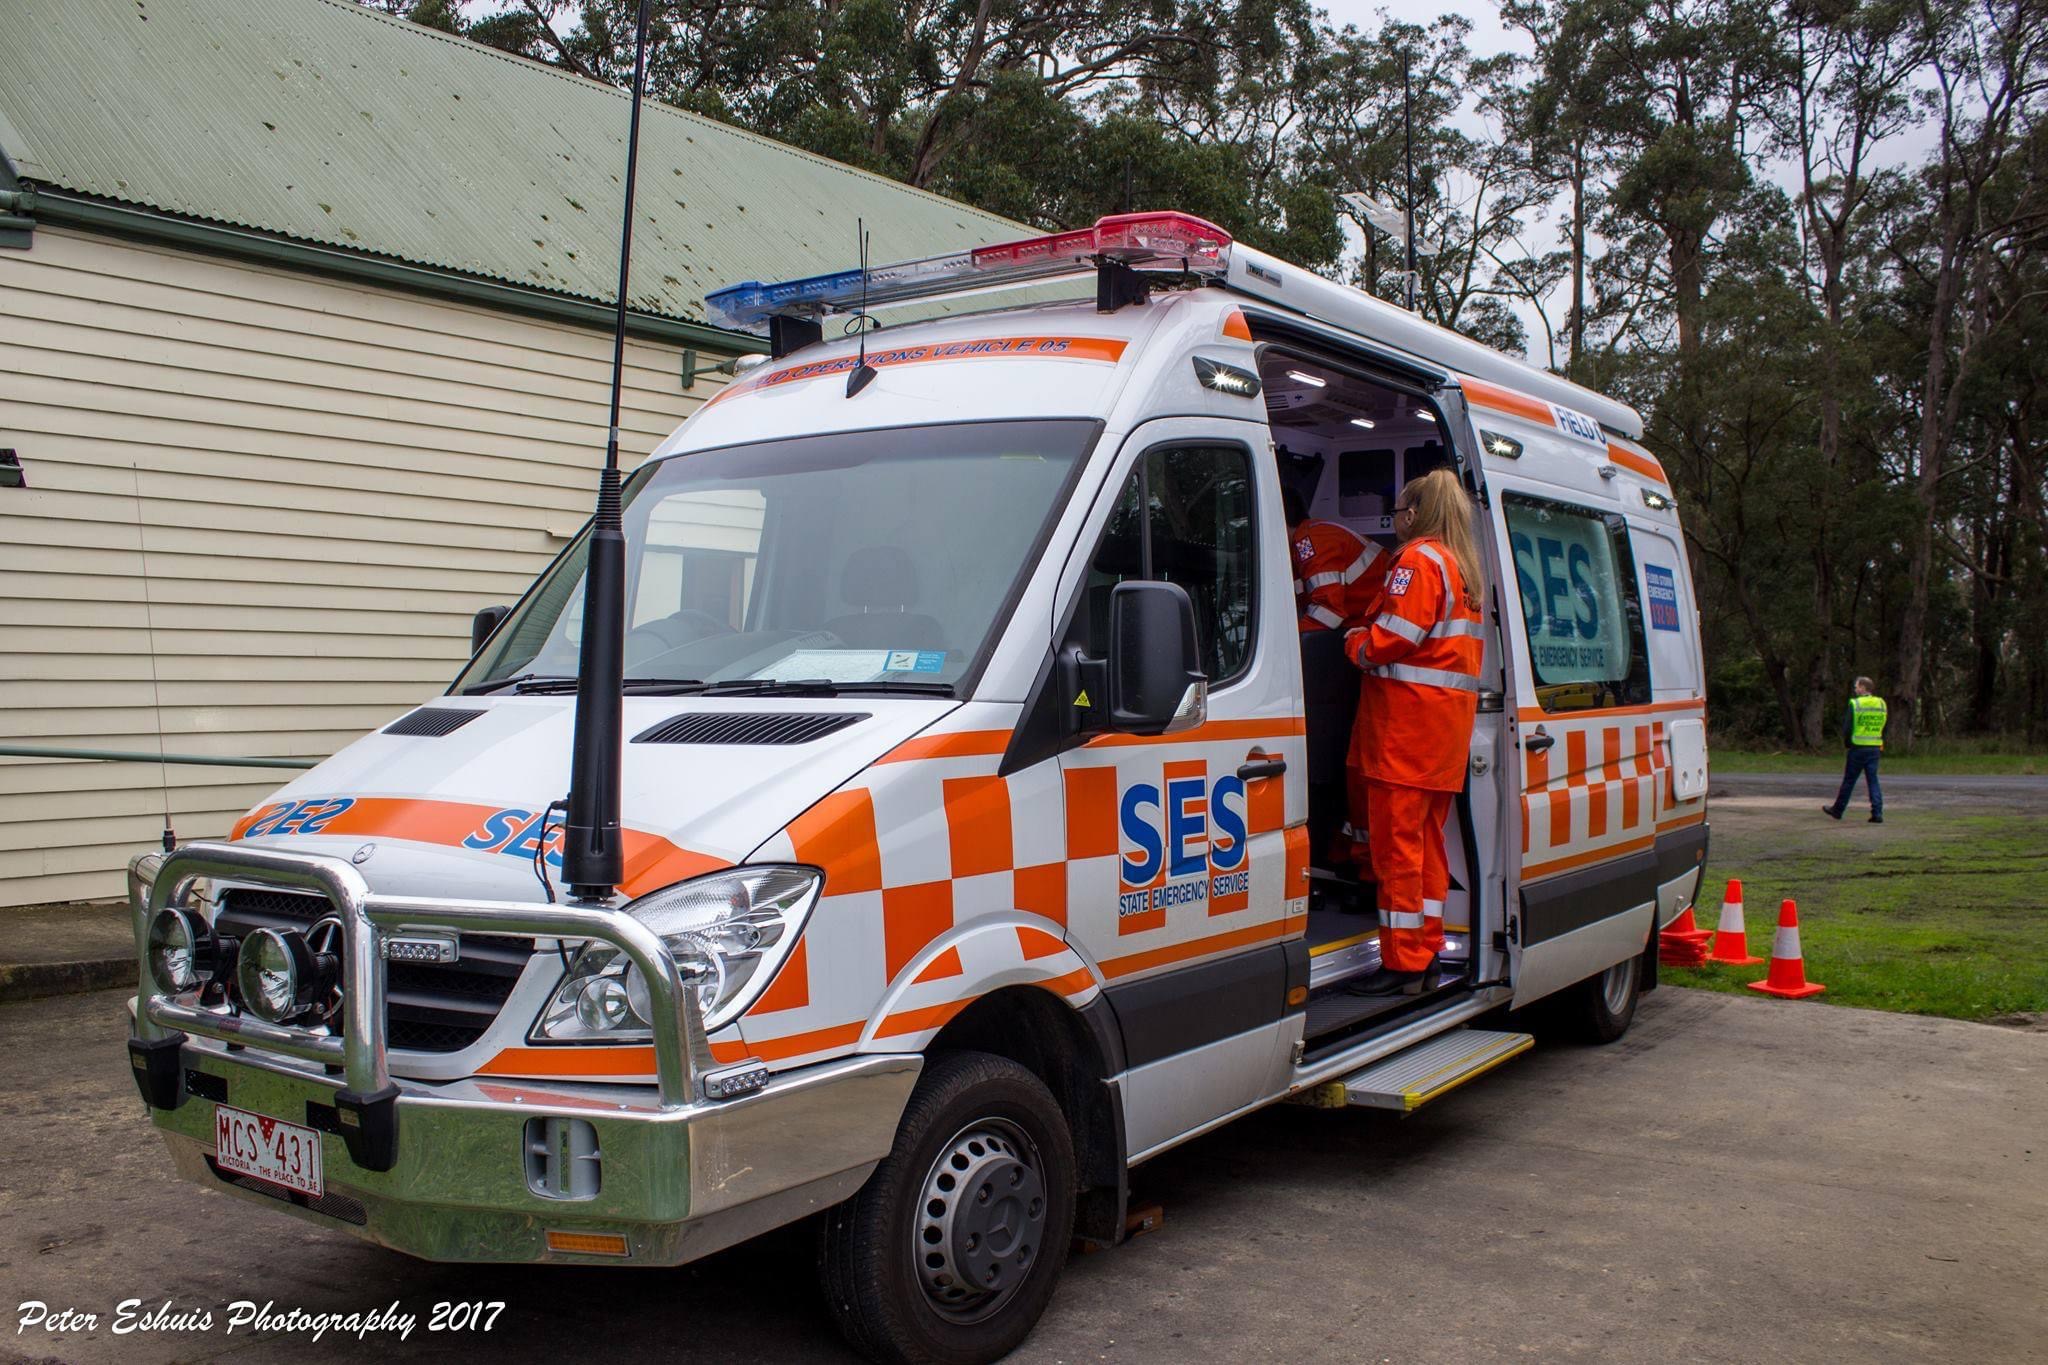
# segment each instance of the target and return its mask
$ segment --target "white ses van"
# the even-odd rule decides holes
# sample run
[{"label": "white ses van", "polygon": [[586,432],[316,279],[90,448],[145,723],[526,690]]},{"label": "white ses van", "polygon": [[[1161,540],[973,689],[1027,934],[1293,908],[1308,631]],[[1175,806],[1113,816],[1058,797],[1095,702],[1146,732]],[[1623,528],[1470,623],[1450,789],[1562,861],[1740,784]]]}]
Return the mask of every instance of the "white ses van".
[{"label": "white ses van", "polygon": [[[1706,843],[1703,676],[1694,599],[1670,488],[1631,410],[1240,245],[1199,219],[1141,213],[1058,236],[712,297],[722,321],[772,332],[775,354],[706,403],[626,486],[622,872],[615,897],[569,900],[552,804],[568,782],[585,542],[572,544],[515,608],[484,613],[475,658],[448,693],[343,750],[249,813],[226,840],[138,858],[132,874],[142,977],[131,1059],[182,1175],[429,1259],[677,1264],[815,1213],[830,1307],[862,1351],[900,1360],[987,1361],[1020,1342],[1047,1303],[1071,1242],[1120,1240],[1132,1167],[1236,1116],[1283,1099],[1408,1110],[1530,1045],[1471,1021],[1536,1002],[1587,1038],[1618,1037],[1655,972],[1655,931],[1694,899]],[[1342,764],[1358,677],[1331,633],[1299,635],[1282,491],[1385,545],[1400,484],[1446,463],[1464,479],[1486,528],[1486,655],[1467,786],[1450,819],[1449,970],[1438,990],[1387,999],[1346,993],[1377,961],[1371,888],[1315,866],[1343,812]],[[1095,299],[962,315],[824,341],[828,315],[1063,275],[1094,279]]]}]

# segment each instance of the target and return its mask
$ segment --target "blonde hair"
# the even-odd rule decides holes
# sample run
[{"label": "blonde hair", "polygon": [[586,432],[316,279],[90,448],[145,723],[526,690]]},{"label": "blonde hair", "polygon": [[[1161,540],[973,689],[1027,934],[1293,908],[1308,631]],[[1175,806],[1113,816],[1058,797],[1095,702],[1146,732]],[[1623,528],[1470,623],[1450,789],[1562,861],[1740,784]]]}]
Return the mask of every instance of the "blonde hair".
[{"label": "blonde hair", "polygon": [[1414,509],[1414,518],[1408,529],[1408,539],[1432,538],[1441,542],[1457,562],[1467,606],[1478,611],[1481,599],[1482,571],[1474,529],[1474,507],[1451,468],[1441,466],[1405,484],[1401,501]]}]

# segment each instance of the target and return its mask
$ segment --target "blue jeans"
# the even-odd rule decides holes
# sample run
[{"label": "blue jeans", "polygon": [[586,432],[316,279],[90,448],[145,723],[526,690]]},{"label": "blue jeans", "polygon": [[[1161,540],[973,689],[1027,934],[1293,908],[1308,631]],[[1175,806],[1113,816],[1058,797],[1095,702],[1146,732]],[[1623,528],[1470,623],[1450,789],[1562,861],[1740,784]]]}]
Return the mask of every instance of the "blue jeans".
[{"label": "blue jeans", "polygon": [[1837,812],[1845,811],[1859,777],[1865,780],[1872,814],[1882,816],[1883,801],[1879,778],[1879,762],[1882,750],[1876,746],[1852,746],[1848,748],[1843,781],[1832,808]]}]

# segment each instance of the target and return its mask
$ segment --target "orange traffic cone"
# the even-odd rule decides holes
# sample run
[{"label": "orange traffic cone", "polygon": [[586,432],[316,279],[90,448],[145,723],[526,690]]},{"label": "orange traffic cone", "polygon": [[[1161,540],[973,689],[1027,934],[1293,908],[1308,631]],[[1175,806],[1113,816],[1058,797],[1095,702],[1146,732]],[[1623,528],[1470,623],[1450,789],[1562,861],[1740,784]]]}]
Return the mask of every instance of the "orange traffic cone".
[{"label": "orange traffic cone", "polygon": [[1808,982],[1805,978],[1795,902],[1787,898],[1782,904],[1773,946],[1769,971],[1766,981],[1745,983],[1750,989],[1787,999],[1801,999],[1823,992],[1826,988],[1821,984]]},{"label": "orange traffic cone", "polygon": [[1703,944],[1712,937],[1711,933],[1698,927],[1695,917],[1693,906],[1689,904],[1671,924],[1662,931],[1662,935],[1667,938]]},{"label": "orange traffic cone", "polygon": [[1742,888],[1739,880],[1731,879],[1727,885],[1711,952],[1706,961],[1718,965],[1756,965],[1764,960],[1748,953],[1742,898]]}]

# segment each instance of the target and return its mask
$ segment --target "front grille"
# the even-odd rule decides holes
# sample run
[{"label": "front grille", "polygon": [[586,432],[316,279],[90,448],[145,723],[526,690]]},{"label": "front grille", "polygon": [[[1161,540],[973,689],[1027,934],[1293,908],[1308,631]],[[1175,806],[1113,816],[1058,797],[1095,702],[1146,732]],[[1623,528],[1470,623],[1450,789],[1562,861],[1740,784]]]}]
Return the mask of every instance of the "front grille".
[{"label": "front grille", "polygon": [[[530,940],[516,936],[462,934],[459,961],[452,964],[386,963],[386,1039],[391,1048],[440,1053],[459,1051],[479,1039],[496,1018],[534,951]],[[318,896],[257,889],[227,889],[214,927],[222,934],[240,937],[258,928],[305,928],[332,911],[329,902]]]}]

